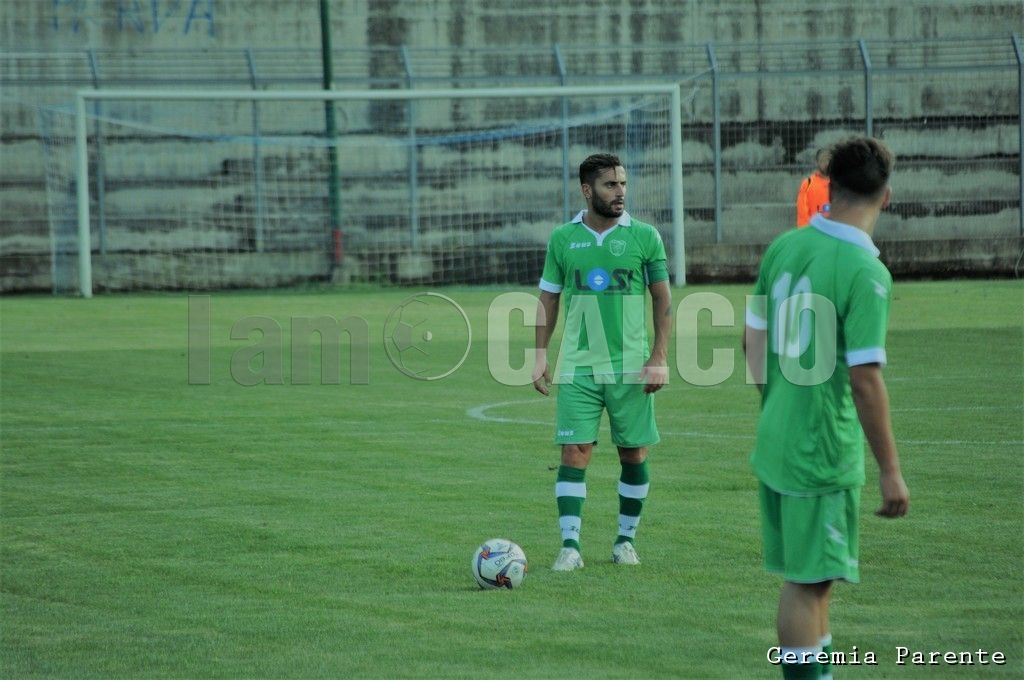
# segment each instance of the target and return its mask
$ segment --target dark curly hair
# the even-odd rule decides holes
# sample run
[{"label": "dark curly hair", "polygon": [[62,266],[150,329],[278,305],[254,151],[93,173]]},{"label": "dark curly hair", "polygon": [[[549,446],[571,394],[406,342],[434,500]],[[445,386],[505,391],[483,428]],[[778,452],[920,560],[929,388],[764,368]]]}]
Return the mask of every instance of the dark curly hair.
[{"label": "dark curly hair", "polygon": [[592,186],[597,177],[605,170],[619,167],[623,165],[619,158],[616,155],[601,153],[588,156],[579,167],[579,178],[581,185],[586,184]]},{"label": "dark curly hair", "polygon": [[831,149],[831,157],[828,168],[831,199],[833,203],[838,201],[859,202],[877,199],[887,187],[894,165],[894,155],[885,143],[877,139],[868,137],[854,137],[834,145]]}]

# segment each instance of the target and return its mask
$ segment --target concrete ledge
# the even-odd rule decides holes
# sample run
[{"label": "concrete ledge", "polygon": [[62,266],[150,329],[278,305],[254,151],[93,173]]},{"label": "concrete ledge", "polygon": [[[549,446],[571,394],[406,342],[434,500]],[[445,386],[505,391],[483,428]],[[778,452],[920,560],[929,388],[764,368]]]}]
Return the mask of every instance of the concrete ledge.
[{"label": "concrete ledge", "polygon": [[881,257],[895,277],[911,278],[998,277],[1013,277],[1021,274],[1021,257],[1024,252],[1024,236],[984,239],[960,239],[917,241],[891,241],[878,243]]},{"label": "concrete ledge", "polygon": [[[1023,271],[1021,257],[1024,252],[1024,237],[1003,237],[995,238],[898,241],[882,241],[878,243],[880,257],[896,278],[1014,277]],[[768,244],[721,244],[687,246],[687,282],[752,281],[756,276],[761,257]]]},{"label": "concrete ledge", "polygon": [[[111,254],[94,262],[95,291],[184,290],[284,287],[329,279],[331,272],[326,253],[319,251],[233,254],[207,253],[145,254],[133,253]],[[544,257],[544,247],[528,248],[495,248],[482,260],[477,250],[434,249],[418,256],[414,263],[401,253],[378,253],[372,256],[351,252],[346,261],[346,276],[338,282],[375,283],[382,285],[435,285],[499,283],[534,285],[539,277]],[[897,241],[880,241],[881,258],[897,278],[1017,277],[1023,271],[1024,237]],[[687,245],[687,279],[689,283],[753,281],[767,244]],[[52,276],[49,254],[0,255],[0,293],[51,292]],[[69,280],[76,280],[77,272],[67,272]]]},{"label": "concrete ledge", "polygon": [[[211,290],[237,288],[268,288],[292,286],[315,280],[326,280],[329,273],[328,257],[324,251],[300,251],[302,252],[230,254],[212,252],[186,253],[114,253],[92,259],[94,292],[123,292],[147,290]],[[0,255],[0,293],[50,292],[53,288],[50,256],[34,254]],[[65,280],[77,285],[78,267],[73,263],[65,274]]]},{"label": "concrete ledge", "polygon": [[745,281],[755,280],[760,261],[767,244],[705,244],[686,247],[686,259],[687,279],[689,283]]}]

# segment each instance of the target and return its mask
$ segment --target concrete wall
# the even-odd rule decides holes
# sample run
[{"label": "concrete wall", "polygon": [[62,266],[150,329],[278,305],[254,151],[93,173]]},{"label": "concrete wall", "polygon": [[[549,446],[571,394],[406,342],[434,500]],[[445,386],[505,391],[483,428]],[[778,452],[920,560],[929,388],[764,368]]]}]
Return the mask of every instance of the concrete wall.
[{"label": "concrete wall", "polygon": [[[614,79],[615,74],[690,74],[705,66],[704,45],[715,42],[723,72],[721,111],[729,126],[723,137],[725,243],[756,251],[778,228],[749,226],[788,223],[794,188],[816,147],[864,124],[863,83],[854,37],[878,42],[871,56],[877,68],[941,68],[922,78],[919,73],[879,75],[874,84],[876,127],[900,156],[898,195],[906,205],[892,216],[879,238],[895,242],[935,241],[949,244],[972,238],[1008,252],[1019,221],[1017,91],[1008,31],[1022,29],[1021,0],[986,2],[966,0],[877,0],[804,3],[758,0],[689,1],[685,0],[564,0],[553,11],[548,0],[501,4],[479,0],[332,0],[331,4],[333,47],[345,54],[335,69],[339,79],[403,77],[394,52],[372,52],[366,48],[441,49],[443,63],[419,62],[420,73],[505,75],[550,68],[551,46],[564,46],[570,72],[593,82]],[[181,82],[239,77],[246,65],[211,61],[203,51],[247,48],[304,50],[306,54],[273,67],[318,78],[319,3],[284,0],[2,0],[0,40],[4,52],[36,53],[31,59],[2,61],[0,112],[0,291],[49,289],[50,241],[37,104],[63,104],[90,77],[82,50],[97,49],[105,79],[179,77]],[[714,250],[714,225],[707,216],[713,190],[706,171],[713,152],[707,136],[686,139],[689,262],[731,276],[715,262],[730,256],[744,272],[751,265],[738,251]],[[166,181],[188,172],[172,150],[148,147],[109,170],[116,178],[161,168]],[[979,57],[934,47],[945,40],[971,37],[992,38],[989,49],[1005,52],[1008,69],[957,70]],[[962,271],[955,254],[974,250],[932,246],[922,251],[935,265],[921,272]],[[688,123],[708,124],[712,109],[706,81],[690,102]],[[537,55],[475,63],[471,50],[485,46],[519,54],[532,45]],[[1005,257],[963,256],[967,266],[1008,274]],[[149,193],[151,211],[182,195],[169,184],[165,194]],[[376,186],[378,203],[401,200],[402,186]],[[467,111],[451,106],[434,111],[439,128]],[[381,118],[382,107],[354,111],[348,125]],[[240,264],[224,274],[225,285],[241,285],[248,267]],[[961,213],[925,208],[942,200],[964,204]],[[266,114],[267,125],[299,124],[291,117]],[[243,130],[250,113],[240,106],[230,115]],[[369,164],[393,166],[399,161],[384,154]],[[900,266],[912,272],[914,258],[906,257]]]},{"label": "concrete wall", "polygon": [[[520,0],[511,4],[478,0],[333,0],[330,5],[336,46],[405,45],[421,47],[469,47],[599,43],[606,45],[636,43],[667,44],[719,42],[795,42],[843,37],[928,39],[976,35],[1002,35],[1021,26],[1021,6],[1016,0],[860,0],[819,0],[811,4],[778,0],[719,0],[710,3],[691,0],[563,0],[553,9],[549,0]],[[301,46],[319,44],[318,2],[283,0],[5,0],[0,25],[0,42],[9,50],[61,51],[91,47],[115,49]]]}]

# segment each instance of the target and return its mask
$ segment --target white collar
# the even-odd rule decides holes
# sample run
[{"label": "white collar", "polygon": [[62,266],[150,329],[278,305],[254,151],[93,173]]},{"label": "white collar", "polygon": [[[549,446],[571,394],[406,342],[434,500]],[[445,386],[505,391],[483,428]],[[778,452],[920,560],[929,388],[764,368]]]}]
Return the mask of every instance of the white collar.
[{"label": "white collar", "polygon": [[[624,211],[617,222],[617,226],[627,227],[631,225],[631,217],[628,212]],[[570,221],[573,223],[583,223],[587,210],[583,209]]]},{"label": "white collar", "polygon": [[866,232],[854,226],[828,219],[817,213],[811,220],[810,225],[828,235],[863,248],[877,257],[880,252]]}]

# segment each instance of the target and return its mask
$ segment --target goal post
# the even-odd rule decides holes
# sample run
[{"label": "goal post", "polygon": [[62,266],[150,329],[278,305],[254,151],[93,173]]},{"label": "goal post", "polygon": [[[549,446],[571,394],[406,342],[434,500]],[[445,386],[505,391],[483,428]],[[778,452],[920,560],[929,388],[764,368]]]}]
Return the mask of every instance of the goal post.
[{"label": "goal post", "polygon": [[[360,203],[377,207],[362,214],[344,253],[374,252],[365,270],[375,276],[383,261],[398,261],[403,282],[448,281],[434,271],[439,267],[459,268],[472,259],[474,249],[494,250],[493,242],[507,243],[520,224],[536,238],[543,224],[552,229],[580,206],[561,205],[584,153],[618,152],[628,169],[631,189],[627,209],[639,219],[654,223],[669,236],[669,264],[675,285],[686,284],[683,189],[682,96],[679,83],[617,86],[566,86],[411,90],[296,90],[292,91],[120,89],[79,90],[75,96],[72,175],[65,186],[47,190],[74,196],[79,294],[90,298],[94,289],[94,210],[125,213],[125,231],[141,231],[131,219],[181,223],[204,236],[179,247],[178,260],[167,268],[183,271],[182,261],[217,261],[203,266],[225,269],[225,241],[231,241],[231,255],[246,251],[289,251],[287,243],[320,238],[301,234],[293,224],[321,222],[320,206],[329,181],[315,152],[331,147],[341,150],[343,182],[360,183]],[[102,135],[108,169],[105,182],[121,173],[121,187],[145,187],[144,172],[160,158],[180,177],[180,189],[166,185],[163,201],[181,203],[173,211],[156,202],[153,191],[124,192],[116,209],[98,204],[92,190],[98,133],[90,140],[90,122],[97,121],[111,128]],[[135,234],[122,248],[141,259],[171,237]],[[324,102],[342,107],[345,124],[334,139],[323,135]],[[138,281],[138,287],[220,287],[218,278],[204,275],[165,283]],[[558,191],[534,199],[535,170]],[[480,235],[497,221],[493,215],[510,213],[498,237]],[[441,263],[445,247],[467,253],[458,263]],[[530,184],[500,197],[494,185]],[[433,248],[434,257],[414,257],[418,249]],[[488,280],[483,272],[453,282]],[[238,188],[242,173],[256,188]],[[342,187],[343,211],[353,212]],[[325,253],[334,245],[330,236],[320,246]],[[107,289],[131,288],[128,284],[102,284]],[[205,214],[191,204],[208,203]],[[383,214],[385,206],[400,216]]]},{"label": "goal post", "polygon": [[89,164],[86,102],[87,98],[80,91],[76,99],[75,116],[75,160],[78,251],[79,282],[80,294],[87,298],[92,297],[93,289],[92,283],[91,228],[89,181]]}]

